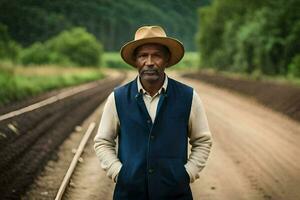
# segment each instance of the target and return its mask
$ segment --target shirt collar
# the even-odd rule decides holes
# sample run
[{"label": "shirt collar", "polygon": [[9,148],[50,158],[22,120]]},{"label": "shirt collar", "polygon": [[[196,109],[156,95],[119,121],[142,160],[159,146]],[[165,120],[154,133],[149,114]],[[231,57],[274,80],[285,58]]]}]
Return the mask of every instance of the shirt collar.
[{"label": "shirt collar", "polygon": [[[144,94],[149,94],[143,87],[140,80],[140,78],[138,75],[137,80],[137,85],[138,91],[143,93]],[[158,93],[159,95],[162,91],[162,90],[166,91],[168,83],[168,77],[165,73],[165,78],[164,82],[162,86],[158,91],[156,95],[154,95],[155,97]]]}]

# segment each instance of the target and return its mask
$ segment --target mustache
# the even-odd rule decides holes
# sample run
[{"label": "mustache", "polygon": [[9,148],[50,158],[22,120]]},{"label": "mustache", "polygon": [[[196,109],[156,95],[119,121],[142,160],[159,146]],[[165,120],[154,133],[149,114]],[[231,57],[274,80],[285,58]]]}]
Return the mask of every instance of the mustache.
[{"label": "mustache", "polygon": [[152,73],[158,73],[158,70],[156,69],[144,69],[146,70],[142,70],[141,72],[142,74],[145,73],[149,73],[147,72]]}]

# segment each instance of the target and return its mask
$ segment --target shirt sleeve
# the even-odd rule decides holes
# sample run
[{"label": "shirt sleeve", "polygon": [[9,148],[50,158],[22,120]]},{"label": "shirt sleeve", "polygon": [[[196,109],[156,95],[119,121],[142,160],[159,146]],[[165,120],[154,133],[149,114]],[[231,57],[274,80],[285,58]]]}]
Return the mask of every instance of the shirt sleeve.
[{"label": "shirt sleeve", "polygon": [[185,167],[190,177],[190,183],[194,182],[195,180],[199,178],[199,173],[204,167],[208,158],[212,144],[212,138],[204,107],[200,98],[196,91],[194,89],[192,103],[189,121],[189,130],[188,132],[189,142],[191,145],[191,152],[188,160]]},{"label": "shirt sleeve", "polygon": [[99,158],[101,166],[106,172],[108,177],[115,182],[118,174],[122,166],[122,164],[117,156],[116,149],[116,143],[115,141],[117,137],[117,133],[120,125],[117,113],[115,104],[114,93],[112,92],[109,96],[104,107],[103,112],[97,133],[94,139],[94,149],[98,158]]}]

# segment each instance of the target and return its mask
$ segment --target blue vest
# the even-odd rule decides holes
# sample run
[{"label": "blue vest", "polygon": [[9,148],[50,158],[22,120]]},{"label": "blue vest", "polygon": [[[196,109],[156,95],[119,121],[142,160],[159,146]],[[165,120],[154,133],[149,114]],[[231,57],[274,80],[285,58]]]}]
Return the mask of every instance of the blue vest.
[{"label": "blue vest", "polygon": [[188,153],[187,149],[188,141],[188,124],[193,94],[192,88],[169,78],[167,89],[160,96],[155,119],[153,124],[143,100],[143,95],[138,92],[136,79],[125,85],[114,90],[115,99],[117,111],[120,122],[118,145],[119,143],[118,156],[123,165],[118,176],[113,198],[115,200],[189,200],[193,199],[189,183],[189,176],[184,167],[187,161]]}]

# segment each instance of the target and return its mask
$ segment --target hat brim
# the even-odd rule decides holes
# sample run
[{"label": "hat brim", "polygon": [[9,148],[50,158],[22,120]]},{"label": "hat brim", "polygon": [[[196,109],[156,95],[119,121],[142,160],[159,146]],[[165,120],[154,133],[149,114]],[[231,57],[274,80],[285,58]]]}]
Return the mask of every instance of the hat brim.
[{"label": "hat brim", "polygon": [[170,53],[170,57],[166,67],[169,67],[174,65],[180,61],[184,55],[184,48],[183,44],[179,41],[173,38],[167,37],[155,37],[151,38],[146,38],[138,40],[135,40],[127,43],[122,47],[120,51],[122,59],[131,66],[136,67],[135,65],[134,50],[138,47],[145,44],[153,43],[160,44],[165,46],[169,49]]}]

